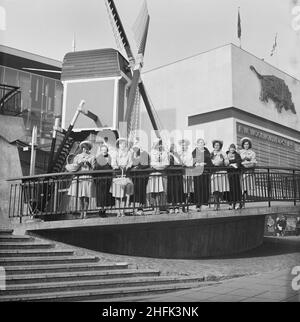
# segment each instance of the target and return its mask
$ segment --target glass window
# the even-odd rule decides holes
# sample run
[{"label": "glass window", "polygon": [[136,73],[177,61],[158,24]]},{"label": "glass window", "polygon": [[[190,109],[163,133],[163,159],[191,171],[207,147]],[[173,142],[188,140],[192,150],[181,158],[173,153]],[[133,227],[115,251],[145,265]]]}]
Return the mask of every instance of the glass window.
[{"label": "glass window", "polygon": [[50,79],[45,78],[44,81],[44,88],[43,93],[44,91],[43,107],[43,111],[44,111],[48,113],[53,113],[54,111],[54,106],[55,100],[54,102],[55,90],[55,81]]},{"label": "glass window", "polygon": [[4,84],[12,86],[19,86],[18,75],[18,71],[10,68],[5,68],[4,80]]},{"label": "glass window", "polygon": [[61,82],[57,81],[55,83],[55,97],[54,112],[55,116],[60,116],[62,115],[62,111],[63,93],[63,86]]},{"label": "glass window", "polygon": [[29,110],[31,107],[31,97],[30,93],[31,89],[31,77],[29,73],[23,72],[19,72],[19,84],[21,91],[21,109],[24,110]]},{"label": "glass window", "polygon": [[0,84],[3,84],[4,78],[4,67],[0,66]]},{"label": "glass window", "polygon": [[41,110],[42,104],[42,77],[35,75],[32,74],[31,83],[31,92],[32,108],[37,110]]}]

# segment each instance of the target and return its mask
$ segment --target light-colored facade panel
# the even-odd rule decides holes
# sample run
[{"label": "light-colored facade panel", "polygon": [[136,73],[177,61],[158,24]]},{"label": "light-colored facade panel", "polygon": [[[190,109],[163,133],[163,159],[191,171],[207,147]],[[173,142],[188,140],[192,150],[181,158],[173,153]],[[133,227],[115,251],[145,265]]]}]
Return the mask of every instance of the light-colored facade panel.
[{"label": "light-colored facade panel", "polygon": [[[231,50],[230,46],[224,46],[200,55],[195,56],[161,68],[147,72],[142,76],[148,92],[161,121],[162,127],[169,130],[174,129],[184,129],[188,128],[188,116],[207,112],[232,106],[232,89],[231,66]],[[149,128],[150,124],[145,113],[142,117],[142,128]]]},{"label": "light-colored facade panel", "polygon": [[[233,106],[253,114],[273,121],[277,123],[300,131],[300,81],[277,69],[264,61],[237,47],[232,44],[232,62],[233,92]],[[276,77],[284,81],[292,95],[292,100],[295,106],[296,114],[289,110],[282,109],[281,113],[279,113],[273,100],[271,99],[267,102],[260,101],[261,83],[257,76],[250,68],[250,66],[254,66],[257,71],[264,76],[268,75]]]}]

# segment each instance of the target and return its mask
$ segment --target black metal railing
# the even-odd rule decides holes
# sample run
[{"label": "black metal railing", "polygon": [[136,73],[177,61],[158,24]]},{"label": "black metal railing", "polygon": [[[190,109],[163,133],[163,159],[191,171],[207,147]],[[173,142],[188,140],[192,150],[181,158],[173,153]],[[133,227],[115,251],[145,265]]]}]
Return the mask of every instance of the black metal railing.
[{"label": "black metal railing", "polygon": [[17,115],[21,113],[21,91],[19,87],[1,84],[0,85],[0,114],[11,115]]},{"label": "black metal railing", "polygon": [[224,168],[207,168],[200,176],[195,168],[169,167],[163,170],[147,169],[132,169],[123,174],[119,171],[107,170],[71,173],[67,172],[10,179],[9,217],[15,217],[34,216],[49,220],[65,219],[67,215],[78,216],[106,215],[155,214],[165,211],[170,212],[184,212],[198,210],[205,204],[218,211],[220,204],[227,204],[234,208],[243,208],[247,203],[260,202],[265,202],[270,206],[272,201],[290,201],[295,205],[300,199],[300,170],[285,168],[268,168],[260,167],[250,170],[245,169],[239,170]]}]

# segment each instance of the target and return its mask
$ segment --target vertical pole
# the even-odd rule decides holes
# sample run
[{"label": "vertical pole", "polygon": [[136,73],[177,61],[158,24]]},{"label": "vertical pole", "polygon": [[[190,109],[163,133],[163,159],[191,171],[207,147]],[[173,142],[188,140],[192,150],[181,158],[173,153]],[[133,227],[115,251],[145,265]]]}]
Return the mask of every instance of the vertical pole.
[{"label": "vertical pole", "polygon": [[30,169],[30,176],[33,176],[35,173],[36,154],[37,138],[37,126],[34,126],[32,132],[31,148],[31,152]]},{"label": "vertical pole", "polygon": [[297,197],[296,191],[297,187],[296,189],[296,183],[295,170],[293,170],[293,188],[294,194],[293,192],[294,198],[294,206],[296,206],[296,195]]},{"label": "vertical pole", "polygon": [[267,172],[267,176],[268,186],[267,184],[268,188],[268,207],[271,207],[271,189],[270,174],[270,170],[268,167]]},{"label": "vertical pole", "polygon": [[79,211],[78,210],[78,201],[79,185],[79,177],[77,174],[76,179],[76,195],[75,208],[75,212]]}]

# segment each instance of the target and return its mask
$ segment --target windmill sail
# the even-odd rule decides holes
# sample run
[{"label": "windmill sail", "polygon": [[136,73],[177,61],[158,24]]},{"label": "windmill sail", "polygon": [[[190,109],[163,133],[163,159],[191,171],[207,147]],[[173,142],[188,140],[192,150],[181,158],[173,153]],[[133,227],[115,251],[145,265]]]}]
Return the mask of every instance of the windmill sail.
[{"label": "windmill sail", "polygon": [[156,132],[157,136],[160,137],[158,130],[158,126],[151,106],[149,97],[148,97],[143,83],[140,77],[140,70],[142,66],[146,43],[149,25],[150,18],[146,4],[143,5],[139,15],[134,26],[135,31],[135,36],[138,47],[138,57],[139,61],[136,63],[124,28],[119,15],[117,9],[113,0],[105,0],[106,5],[109,9],[109,13],[111,18],[114,22],[115,28],[117,30],[127,55],[133,73],[133,77],[130,90],[125,120],[128,122],[134,108],[134,103],[136,100],[136,87],[138,86],[140,94],[141,94],[153,127]]},{"label": "windmill sail", "polygon": [[138,49],[140,49],[143,40],[144,32],[144,31],[146,27],[149,16],[147,5],[146,1],[144,1],[139,14],[132,28],[134,35],[134,36],[136,43]]},{"label": "windmill sail", "polygon": [[119,43],[121,42],[124,47],[125,50],[128,57],[129,61],[130,62],[134,61],[134,57],[130,47],[129,42],[119,15],[117,9],[113,0],[105,0],[105,3],[108,9],[109,16],[112,24],[114,34],[117,41]]}]

